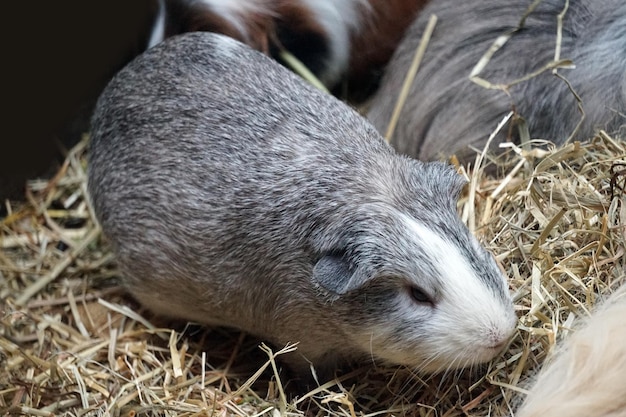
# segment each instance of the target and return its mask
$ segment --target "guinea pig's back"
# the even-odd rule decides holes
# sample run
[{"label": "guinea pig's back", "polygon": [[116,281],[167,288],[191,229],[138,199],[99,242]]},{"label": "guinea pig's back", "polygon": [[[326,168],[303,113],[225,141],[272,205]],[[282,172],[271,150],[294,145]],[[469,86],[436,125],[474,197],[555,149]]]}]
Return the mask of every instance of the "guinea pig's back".
[{"label": "guinea pig's back", "polygon": [[[212,289],[217,298],[222,283],[225,292],[238,285],[227,280],[272,275],[263,273],[298,261],[306,248],[303,241],[313,228],[332,221],[330,211],[357,197],[364,188],[371,187],[372,164],[384,165],[394,154],[369,124],[337,100],[320,92],[268,58],[229,38],[209,33],[191,33],[172,38],[149,50],[131,63],[114,78],[100,97],[94,114],[89,166],[89,187],[94,207],[105,233],[116,249],[117,258],[128,283],[140,287],[144,277],[150,275],[150,285],[155,286],[167,279],[179,279],[181,288],[191,292],[204,288],[193,280],[210,280],[212,275],[221,277]],[[172,286],[163,284],[163,294]],[[154,300],[141,300],[146,304],[154,304]]]},{"label": "guinea pig's back", "polygon": [[[216,168],[207,179],[216,178],[236,170],[238,178],[278,169],[275,164],[255,166],[253,170],[239,170],[234,164],[243,164],[270,158],[274,160],[295,159],[304,155],[331,158],[333,154],[350,154],[357,148],[364,149],[362,157],[379,152],[390,152],[377,133],[353,111],[332,97],[319,91],[263,55],[230,38],[210,33],[191,33],[175,37],[147,51],[122,70],[109,84],[99,99],[93,118],[90,165],[96,178],[105,166],[121,173],[130,167],[146,169],[157,166],[161,173],[182,170],[179,164],[184,164],[189,173],[199,174],[214,163]],[[336,153],[328,151],[337,147]],[[228,167],[218,165],[228,163]]]},{"label": "guinea pig's back", "polygon": [[587,121],[591,121],[594,128],[602,128],[612,133],[626,125],[626,2],[619,0],[589,1],[591,20],[582,28],[581,39],[582,46],[576,50],[573,60],[577,67],[584,69],[573,74],[576,83],[575,88],[577,93],[588,100],[583,103]]},{"label": "guinea pig's back", "polygon": [[[489,136],[507,113],[513,109],[528,122],[531,137],[562,143],[573,133],[581,117],[576,97],[570,87],[581,97],[586,116],[577,132],[576,139],[587,139],[597,127],[615,131],[624,121],[626,42],[626,3],[621,0],[571,0],[563,19],[560,59],[571,59],[577,68],[563,68],[558,71],[569,83],[547,71],[511,87],[507,92],[482,87],[469,79],[470,72],[498,37],[516,28],[530,3],[524,0],[479,0],[461,3],[453,0],[439,0],[430,3],[411,26],[389,65],[368,113],[368,118],[382,133],[386,130],[408,69],[429,17],[434,13],[439,19],[398,121],[391,143],[399,151],[424,160],[435,159],[453,154],[466,162],[475,159],[474,148],[482,150]],[[564,10],[565,2],[558,0],[544,0],[524,19],[524,27],[515,33],[491,58],[480,76],[494,84],[506,84],[538,71],[554,59],[557,39],[557,17]],[[492,144],[491,150],[498,152],[498,142],[511,138],[518,141],[516,130],[505,127]]]}]

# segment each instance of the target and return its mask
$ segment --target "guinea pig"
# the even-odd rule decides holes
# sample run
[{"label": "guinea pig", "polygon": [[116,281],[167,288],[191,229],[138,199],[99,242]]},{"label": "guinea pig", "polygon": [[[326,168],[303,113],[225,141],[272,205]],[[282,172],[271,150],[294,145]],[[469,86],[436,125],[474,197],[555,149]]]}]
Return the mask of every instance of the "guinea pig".
[{"label": "guinea pig", "polygon": [[306,374],[310,363],[321,369],[364,358],[405,365],[430,372],[487,361],[496,356],[513,332],[517,322],[506,280],[495,261],[458,218],[455,202],[465,181],[445,163],[424,163],[396,153],[364,118],[343,103],[313,87],[265,55],[229,37],[206,32],[196,32],[172,37],[143,53],[115,76],[98,100],[92,121],[88,181],[92,202],[103,231],[112,243],[125,285],[140,302],[157,313],[212,325],[227,326],[244,330],[278,346],[299,341],[297,353],[284,359],[294,372]]},{"label": "guinea pig", "polygon": [[540,417],[548,415],[578,417],[626,417],[626,284],[614,293],[586,320],[574,329],[575,333],[565,339],[551,356],[552,360],[547,363],[538,375],[526,399],[515,416],[520,417]]},{"label": "guinea pig", "polygon": [[264,52],[281,61],[280,48],[284,48],[293,54],[330,89],[346,77],[353,88],[363,88],[374,83],[400,41],[406,29],[427,0],[239,0],[227,2],[220,0],[159,0],[160,11],[153,28],[149,45],[153,46],[167,37],[191,31],[208,31],[225,34]]},{"label": "guinea pig", "polygon": [[[379,89],[373,98],[367,117],[379,131],[385,133],[411,62],[430,16],[435,13],[438,20],[390,141],[401,152],[427,161],[456,154],[461,161],[474,160],[475,152],[471,147],[483,150],[490,135],[508,112],[513,110],[526,121],[531,138],[546,139],[558,144],[564,143],[573,133],[573,139],[589,139],[598,127],[615,132],[626,122],[626,3],[622,0],[570,0],[563,21],[560,59],[572,59],[575,68],[558,70],[580,97],[585,116],[579,129],[575,129],[581,118],[576,98],[565,81],[548,71],[508,88],[508,94],[500,90],[484,88],[469,79],[471,71],[498,37],[517,27],[531,0],[475,0],[467,2],[452,0],[434,0],[425,7],[407,32],[386,70]],[[479,76],[495,84],[505,84],[538,70],[554,60],[557,35],[557,15],[565,9],[565,0],[542,0],[528,16],[523,25],[494,55]],[[519,142],[518,130],[513,121],[493,142],[491,150],[497,152],[499,141],[508,140]]]}]

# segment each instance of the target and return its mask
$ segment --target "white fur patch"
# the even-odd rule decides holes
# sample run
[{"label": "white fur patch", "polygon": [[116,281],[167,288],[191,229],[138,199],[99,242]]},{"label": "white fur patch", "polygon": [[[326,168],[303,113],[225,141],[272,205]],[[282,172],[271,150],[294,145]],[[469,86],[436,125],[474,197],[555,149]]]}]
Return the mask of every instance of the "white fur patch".
[{"label": "white fur patch", "polygon": [[158,11],[153,26],[150,37],[148,42],[147,49],[151,48],[159,43],[164,40],[165,32],[165,13],[166,15],[164,0],[158,0]]},{"label": "white fur patch", "polygon": [[622,285],[604,304],[579,326],[574,333],[562,341],[552,353],[552,360],[545,364],[523,405],[515,415],[520,417],[547,416],[623,417],[626,413],[626,319],[626,283]]},{"label": "white fur patch", "polygon": [[327,83],[331,81],[336,81],[348,65],[351,49],[351,34],[356,33],[361,29],[364,18],[363,13],[370,10],[369,2],[365,0],[301,0],[302,5],[309,9],[318,23],[323,27],[329,39],[330,58],[325,73],[320,77],[323,82]]},{"label": "white fur patch", "polygon": [[[406,276],[409,280],[414,279],[415,284],[437,299],[433,305],[420,305],[415,303],[408,293],[399,299],[396,308],[396,314],[406,326],[401,329],[383,324],[371,328],[359,335],[359,342],[364,349],[370,349],[378,357],[387,361],[411,366],[422,372],[437,372],[489,361],[497,354],[514,331],[517,320],[508,294],[501,294],[502,288],[493,288],[477,276],[470,263],[455,244],[423,224],[406,215],[399,213],[408,233],[403,237],[413,242],[422,256],[416,256],[416,262],[422,262],[426,259],[434,276],[422,275],[430,268],[421,268],[420,276]],[[495,265],[487,265],[486,268],[504,279]],[[403,337],[397,337],[400,330]],[[472,241],[468,241],[467,245],[473,245]]]},{"label": "white fur patch", "polygon": [[[499,288],[491,288],[471,267],[469,260],[465,259],[460,250],[452,242],[437,234],[427,227],[406,216],[405,222],[427,257],[439,273],[442,283],[439,289],[441,293],[440,319],[448,326],[453,326],[448,330],[457,334],[462,338],[467,338],[468,345],[489,348],[509,335],[515,322],[515,318],[509,300],[503,300]],[[488,267],[499,271],[495,265]],[[505,278],[502,276],[503,281],[507,287]],[[468,245],[476,244],[468,241]]]},{"label": "white fur patch", "polygon": [[272,16],[274,15],[273,9],[267,5],[265,1],[256,0],[195,0],[205,5],[217,15],[224,19],[230,24],[243,36],[247,38],[250,36],[246,22],[247,18],[253,14]]}]

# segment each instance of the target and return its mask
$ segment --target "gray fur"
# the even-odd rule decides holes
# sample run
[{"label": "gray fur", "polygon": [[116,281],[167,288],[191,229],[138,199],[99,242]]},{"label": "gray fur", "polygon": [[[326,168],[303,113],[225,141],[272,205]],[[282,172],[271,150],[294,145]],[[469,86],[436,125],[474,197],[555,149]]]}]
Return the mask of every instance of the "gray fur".
[{"label": "gray fur", "polygon": [[[573,131],[581,116],[576,100],[564,82],[548,72],[512,88],[510,97],[501,91],[485,89],[469,80],[470,71],[498,36],[516,27],[531,0],[432,0],[408,31],[389,65],[378,92],[373,99],[368,118],[380,132],[385,132],[407,71],[430,15],[437,14],[438,22],[391,141],[393,146],[401,152],[426,161],[455,153],[463,160],[472,162],[474,153],[469,146],[482,149],[491,133],[506,114],[514,109],[527,121],[531,137],[563,143]],[[575,139],[588,139],[598,127],[613,133],[626,123],[626,0],[571,0],[564,21],[561,59],[573,59],[576,69],[560,69],[559,73],[567,78],[581,98],[586,117]],[[540,68],[554,59],[558,15],[565,4],[565,0],[543,0],[526,21],[525,28],[513,36],[494,56],[480,76],[494,83],[506,83]],[[508,138],[518,141],[516,128],[505,128],[493,145],[495,151],[498,142]]]},{"label": "gray fur", "polygon": [[[286,359],[299,372],[308,366],[302,355],[318,366],[331,365],[338,360],[372,357],[431,370],[489,360],[497,352],[485,345],[468,354],[468,343],[497,345],[509,336],[516,322],[506,282],[489,254],[479,245],[456,215],[456,201],[464,181],[449,167],[441,163],[424,163],[396,154],[365,119],[339,101],[316,90],[272,60],[231,39],[211,33],[193,33],[174,37],[151,49],[132,62],[113,79],[99,99],[93,119],[89,171],[89,189],[95,209],[106,235],[112,241],[127,288],[146,306],[159,313],[204,323],[236,327],[280,345],[300,341],[298,353]],[[465,279],[481,305],[477,314],[466,313],[474,298],[454,298],[465,289],[450,288],[440,261],[427,257],[429,242],[410,234],[403,220],[407,218],[424,225],[459,249],[470,274]],[[418,286],[432,295],[432,306],[410,302],[408,286]],[[407,317],[406,309],[421,320]]]}]

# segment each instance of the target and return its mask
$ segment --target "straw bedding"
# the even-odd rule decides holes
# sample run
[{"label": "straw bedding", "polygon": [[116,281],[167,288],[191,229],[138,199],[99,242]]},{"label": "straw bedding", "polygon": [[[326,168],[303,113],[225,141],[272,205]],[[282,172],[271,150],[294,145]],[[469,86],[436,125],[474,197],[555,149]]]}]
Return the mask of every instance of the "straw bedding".
[{"label": "straw bedding", "polygon": [[498,174],[490,177],[481,170],[459,169],[469,180],[458,207],[464,220],[493,252],[508,276],[519,318],[518,331],[502,355],[484,367],[429,377],[404,369],[367,363],[339,374],[333,382],[320,381],[319,389],[300,394],[279,372],[281,351],[277,352],[238,332],[168,321],[150,314],[130,298],[119,285],[115,261],[96,223],[86,195],[87,138],[70,151],[59,173],[49,181],[36,180],[29,182],[26,204],[7,204],[9,215],[0,221],[0,295],[2,311],[0,331],[0,411],[2,415],[135,416],[319,415],[498,416],[510,415],[527,388],[526,382],[576,320],[592,311],[598,302],[626,281],[624,254],[626,247],[626,142],[603,132],[586,142],[556,147],[522,149],[514,147],[505,156],[487,163],[496,165]]}]

